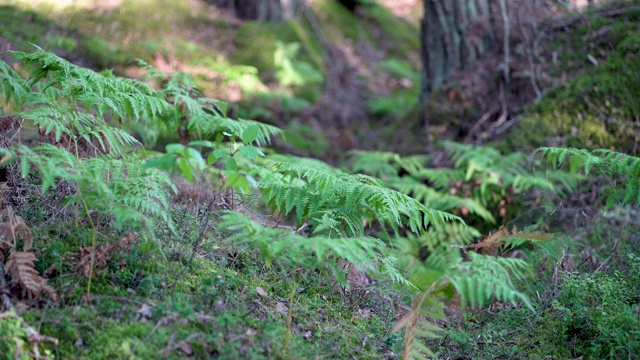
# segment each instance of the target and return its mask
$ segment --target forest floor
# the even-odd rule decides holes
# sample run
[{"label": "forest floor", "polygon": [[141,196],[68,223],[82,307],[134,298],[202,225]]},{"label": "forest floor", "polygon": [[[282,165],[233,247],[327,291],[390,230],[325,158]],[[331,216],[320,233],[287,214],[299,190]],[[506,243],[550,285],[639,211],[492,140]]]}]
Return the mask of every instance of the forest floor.
[{"label": "forest floor", "polygon": [[[406,155],[430,152],[432,168],[455,167],[455,159],[434,141],[447,139],[475,145],[493,145],[505,155],[546,145],[613,149],[637,156],[640,149],[638,120],[640,116],[640,5],[636,0],[582,14],[559,15],[540,22],[533,78],[526,33],[513,40],[526,43],[514,51],[514,83],[506,106],[499,103],[500,89],[485,84],[496,75],[501,56],[493,54],[475,67],[490,70],[464,73],[431,99],[426,119],[416,109],[420,84],[419,39],[420,1],[386,1],[351,14],[329,1],[316,1],[304,20],[262,25],[236,19],[229,12],[197,0],[76,2],[67,8],[57,1],[0,1],[0,50],[32,51],[31,42],[80,65],[99,71],[110,67],[119,75],[140,78],[143,72],[130,59],[141,58],[165,73],[183,71],[193,76],[207,96],[229,101],[232,116],[259,120],[282,127],[291,141],[275,143],[279,151],[318,158],[342,167],[353,167],[352,149],[391,151]],[[15,167],[0,167],[0,209],[13,209],[33,236],[37,270],[53,288],[49,296],[29,297],[0,273],[0,295],[19,315],[19,322],[0,313],[0,357],[19,347],[16,358],[98,359],[211,358],[231,359],[292,358],[401,358],[405,334],[391,330],[411,306],[410,290],[400,290],[386,281],[355,271],[344,287],[321,273],[275,264],[266,266],[257,249],[224,236],[211,225],[218,210],[230,208],[221,195],[206,213],[192,201],[194,195],[211,196],[211,189],[177,180],[179,192],[170,205],[179,235],[160,239],[163,255],[136,244],[137,234],[106,225],[100,228],[96,247],[94,229],[65,201],[64,183],[53,192],[41,193],[39,185]],[[509,207],[498,201],[491,211],[499,222],[532,226],[525,210],[539,206],[552,209],[539,227],[552,233],[560,251],[552,255],[523,248],[509,255],[527,258],[533,275],[515,284],[532,300],[536,311],[499,301],[482,308],[459,308],[460,298],[449,299],[442,338],[424,341],[441,359],[504,359],[638,358],[640,348],[640,213],[637,206],[618,206],[606,211],[599,196],[612,181],[602,174],[585,179],[575,192],[543,198],[538,191],[512,195],[523,200]],[[273,63],[278,50],[304,73],[288,73]],[[177,135],[165,133],[147,147],[156,150],[177,141]],[[36,128],[25,126],[18,137],[27,144],[39,138]],[[0,230],[10,229],[10,217],[5,210],[0,218]],[[24,330],[25,324],[42,337],[30,341]],[[499,225],[485,223],[477,226],[487,235]],[[12,133],[2,127],[2,145]],[[449,191],[468,191],[455,182]],[[9,103],[2,103],[4,113],[15,111]]]}]

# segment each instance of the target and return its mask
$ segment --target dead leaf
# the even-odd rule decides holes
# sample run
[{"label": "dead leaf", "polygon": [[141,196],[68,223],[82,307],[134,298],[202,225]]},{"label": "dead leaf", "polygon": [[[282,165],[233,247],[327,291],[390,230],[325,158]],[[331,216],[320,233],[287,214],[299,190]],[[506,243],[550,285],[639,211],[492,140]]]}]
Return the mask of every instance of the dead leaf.
[{"label": "dead leaf", "polygon": [[259,295],[264,297],[268,296],[268,295],[265,290],[261,287],[257,287],[256,290],[256,291]]},{"label": "dead leaf", "polygon": [[277,312],[278,312],[284,315],[288,315],[288,307],[283,304],[279,302],[277,302],[275,306]]},{"label": "dead leaf", "polygon": [[152,317],[152,313],[153,309],[150,305],[145,303],[136,311],[139,316],[140,319],[144,320],[149,319]]},{"label": "dead leaf", "polygon": [[193,350],[192,346],[188,343],[183,341],[179,344],[178,349],[184,353],[185,355],[189,356],[193,354]]}]

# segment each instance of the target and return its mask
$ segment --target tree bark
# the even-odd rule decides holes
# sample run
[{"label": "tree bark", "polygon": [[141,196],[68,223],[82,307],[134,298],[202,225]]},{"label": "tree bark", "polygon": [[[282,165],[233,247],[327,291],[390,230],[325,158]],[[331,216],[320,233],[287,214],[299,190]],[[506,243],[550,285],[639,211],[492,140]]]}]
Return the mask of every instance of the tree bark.
[{"label": "tree bark", "polygon": [[244,20],[267,21],[280,21],[285,19],[294,18],[300,13],[307,0],[219,0],[216,2],[217,6],[232,9],[237,17]]},{"label": "tree bark", "polygon": [[422,85],[422,100],[427,97],[449,79],[455,71],[465,69],[489,49],[495,38],[495,28],[491,16],[491,0],[424,0],[424,15],[421,25],[421,55],[423,62]]}]

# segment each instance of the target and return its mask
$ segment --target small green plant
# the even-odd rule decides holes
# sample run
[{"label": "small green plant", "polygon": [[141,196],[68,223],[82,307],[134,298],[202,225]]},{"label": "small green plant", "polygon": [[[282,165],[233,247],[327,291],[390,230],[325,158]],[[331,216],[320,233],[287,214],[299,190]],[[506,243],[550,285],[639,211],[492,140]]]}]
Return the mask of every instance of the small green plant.
[{"label": "small green plant", "polygon": [[0,314],[0,352],[6,356],[18,359],[26,359],[30,358],[26,339],[27,331],[22,325],[22,319],[16,315],[14,311],[12,310]]},{"label": "small green plant", "polygon": [[606,205],[605,209],[609,209],[615,205],[636,204],[640,204],[640,158],[622,153],[604,149],[592,150],[565,148],[553,148],[547,147],[540,148],[535,152],[541,152],[543,157],[546,157],[548,162],[555,166],[559,166],[568,162],[569,168],[571,174],[577,174],[580,169],[584,169],[585,176],[594,171],[605,175],[611,179],[611,185],[605,188],[603,195],[606,199]]},{"label": "small green plant", "polygon": [[314,68],[310,63],[296,59],[300,50],[300,43],[295,42],[287,44],[277,41],[274,56],[274,63],[277,70],[277,75],[278,79],[283,86],[302,86],[315,83],[321,83],[324,79],[321,73]]},{"label": "small green plant", "polygon": [[560,287],[560,294],[552,303],[554,311],[553,315],[558,316],[560,320],[558,332],[561,336],[562,345],[570,347],[573,357],[586,356],[592,358],[610,359],[627,358],[640,351],[640,323],[637,315],[638,297],[638,284],[640,280],[640,261],[633,253],[627,256],[631,268],[627,275],[616,271],[611,274],[599,273],[594,275],[584,274],[565,274],[563,283]]},{"label": "small green plant", "polygon": [[394,59],[390,59],[382,62],[378,65],[379,70],[387,72],[394,76],[398,85],[393,90],[389,96],[385,96],[374,99],[369,102],[368,107],[370,112],[376,115],[393,115],[398,118],[404,116],[408,111],[416,106],[419,98],[420,73],[417,71],[407,62]]}]

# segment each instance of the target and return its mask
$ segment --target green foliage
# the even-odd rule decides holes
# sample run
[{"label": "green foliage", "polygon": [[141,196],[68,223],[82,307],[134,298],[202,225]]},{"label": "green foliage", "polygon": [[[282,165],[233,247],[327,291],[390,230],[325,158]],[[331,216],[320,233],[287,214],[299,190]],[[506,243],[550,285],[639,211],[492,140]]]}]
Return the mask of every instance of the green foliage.
[{"label": "green foliage", "polygon": [[222,218],[219,225],[222,230],[229,232],[228,240],[244,242],[259,248],[261,257],[269,267],[274,260],[289,267],[301,266],[306,267],[327,267],[338,281],[346,285],[344,265],[339,259],[348,263],[355,264],[365,270],[374,268],[377,264],[381,264],[380,271],[397,282],[407,284],[404,278],[394,266],[393,259],[382,257],[381,252],[386,246],[381,240],[366,236],[354,237],[302,236],[288,230],[268,228],[259,224],[243,215],[235,212],[227,212]]},{"label": "green foliage", "polygon": [[[377,220],[380,224],[388,226],[397,232],[400,227],[406,225],[413,233],[421,233],[430,223],[437,227],[447,221],[458,220],[458,218],[444,212],[431,209],[407,195],[386,188],[380,180],[366,175],[351,175],[337,170],[327,171],[302,163],[294,164],[281,162],[273,165],[275,170],[284,175],[281,183],[266,183],[261,186],[267,202],[287,214],[295,208],[298,221],[311,220],[316,232],[323,230],[337,231],[338,233],[358,236],[364,233],[363,221]],[[328,219],[339,220],[333,223]]]},{"label": "green foliage", "polygon": [[[164,74],[141,61],[149,79],[157,80],[162,89],[156,90],[144,82],[116,77],[111,72],[96,73],[72,64],[52,54],[40,51],[31,54],[19,52],[12,53],[30,73],[25,81],[9,67],[3,66],[2,96],[22,108],[18,114],[40,129],[51,144],[44,143],[31,148],[22,145],[0,150],[3,165],[15,163],[24,178],[29,178],[45,193],[64,181],[73,188],[63,205],[75,205],[76,213],[91,222],[94,250],[98,231],[94,218],[117,227],[140,230],[150,240],[164,228],[177,235],[169,197],[176,189],[165,172],[177,172],[189,180],[208,181],[215,191],[226,185],[233,210],[251,200],[259,211],[265,204],[281,217],[294,216],[299,229],[291,230],[267,227],[238,212],[223,212],[216,227],[228,241],[247,249],[257,247],[267,269],[305,269],[309,272],[328,270],[341,285],[348,285],[345,267],[347,264],[416,292],[412,318],[401,323],[407,332],[407,355],[414,349],[429,351],[415,339],[435,336],[439,328],[415,314],[425,314],[431,318],[443,319],[442,300],[457,291],[461,295],[462,305],[483,306],[493,299],[533,307],[525,296],[516,290],[513,280],[526,275],[524,261],[462,252],[480,233],[464,224],[461,218],[447,212],[463,208],[489,223],[495,219],[487,207],[506,196],[503,187],[519,191],[542,189],[557,191],[550,174],[532,176],[525,169],[523,156],[504,156],[492,149],[449,144],[456,168],[439,171],[425,167],[429,158],[422,156],[401,157],[392,153],[353,153],[355,171],[368,171],[371,175],[346,173],[318,160],[273,154],[264,148],[281,130],[255,121],[229,118],[226,103],[203,96],[195,81],[183,73]],[[167,145],[163,154],[138,150],[143,145],[125,130],[139,124],[141,129],[178,134],[180,142]],[[133,355],[132,345],[143,353],[155,351],[138,340],[149,326],[111,325],[118,336],[132,336],[132,340],[115,349],[112,341],[104,352],[92,346],[91,352],[110,357],[116,350]],[[455,181],[477,185],[477,193],[462,199],[448,191]],[[175,310],[185,317],[193,316],[194,308],[178,303]],[[203,233],[196,234],[193,248],[200,246]],[[228,254],[236,264],[242,262],[240,255]],[[192,286],[183,282],[175,287],[182,291]],[[568,186],[573,183],[559,176]]]},{"label": "green foliage", "polygon": [[22,326],[22,319],[12,310],[0,314],[0,353],[5,354],[5,356],[17,359],[29,359],[27,347],[27,342],[26,338],[27,333],[26,329]]},{"label": "green foliage", "polygon": [[555,316],[560,317],[559,332],[561,341],[565,344],[571,344],[572,356],[585,356],[591,358],[614,359],[632,356],[640,351],[640,323],[634,308],[638,303],[638,284],[640,284],[640,260],[633,254],[628,254],[631,270],[626,276],[617,271],[612,274],[579,275],[573,274],[567,274],[561,287],[559,297],[552,302]]},{"label": "green foliage", "polygon": [[[403,157],[391,152],[359,151],[351,151],[350,156],[353,162],[351,166],[354,172],[365,172],[384,180],[388,186],[414,198],[427,206],[438,210],[452,212],[462,207],[468,208],[471,213],[479,216],[487,222],[494,223],[494,219],[490,212],[482,205],[473,199],[459,197],[426,185],[419,177],[423,172],[430,171],[427,167],[429,157],[418,155]],[[400,176],[400,172],[406,172],[406,175]]]},{"label": "green foliage", "polygon": [[[135,121],[148,122],[170,108],[170,104],[157,95],[151,86],[135,80],[119,78],[109,73],[98,73],[76,66],[61,58],[38,49],[35,53],[11,52],[29,72],[29,79],[23,80],[14,72],[5,71],[2,75],[4,81],[12,85],[2,88],[4,98],[13,98],[23,110],[16,114],[30,121],[48,135],[53,137],[58,146],[44,144],[31,148],[20,145],[1,150],[4,165],[18,160],[23,178],[33,173],[39,177],[41,191],[45,192],[60,181],[68,181],[76,191],[66,202],[75,204],[87,217],[90,209],[100,210],[101,214],[113,216],[120,227],[127,223],[144,230],[146,235],[153,237],[154,219],[159,219],[167,226],[172,227],[168,210],[168,197],[174,188],[167,176],[156,170],[142,169],[143,159],[132,151],[139,145],[138,141],[126,132],[110,124],[117,121],[126,122]],[[25,94],[25,89],[36,89]]]},{"label": "green foliage", "polygon": [[220,137],[227,136],[232,139],[239,138],[246,129],[250,127],[259,129],[254,140],[259,146],[269,144],[271,136],[279,135],[280,130],[276,127],[250,120],[242,119],[232,119],[227,117],[228,103],[202,96],[200,88],[191,77],[181,72],[168,75],[158,71],[142,60],[138,60],[139,65],[147,70],[146,77],[150,79],[157,79],[163,84],[163,88],[156,95],[163,98],[170,104],[169,108],[157,117],[155,122],[150,125],[154,128],[175,134],[181,134],[182,140],[217,140],[218,146],[220,142]]},{"label": "green foliage", "polygon": [[296,59],[300,49],[300,44],[295,42],[287,44],[277,41],[276,44],[276,50],[274,54],[274,62],[277,70],[276,74],[281,84],[285,86],[295,85],[299,86],[303,86],[307,84],[319,83],[323,81],[323,77],[321,73],[314,68],[310,63]]},{"label": "green foliage", "polygon": [[622,205],[635,203],[640,205],[640,158],[609,150],[603,149],[592,150],[565,148],[540,148],[535,152],[541,152],[543,156],[547,158],[548,162],[555,166],[560,166],[568,162],[571,174],[576,174],[580,169],[584,169],[586,175],[593,171],[601,173],[613,179],[620,179],[620,183],[614,183],[613,185],[606,187],[603,196],[606,196],[606,208],[607,210],[617,204]]},{"label": "green foliage", "polygon": [[380,97],[370,101],[368,105],[369,111],[374,114],[383,116],[391,114],[399,118],[403,116],[409,111],[416,106],[419,98],[419,94],[420,74],[407,62],[394,59],[390,59],[382,62],[377,66],[381,70],[389,73],[396,77],[400,87],[393,90],[389,96]]},{"label": "green foliage", "polygon": [[[612,6],[622,14],[614,17],[586,16],[584,22],[576,22],[549,43],[547,57],[557,53],[557,66],[550,70],[550,76],[558,78],[567,74],[573,76],[560,86],[551,89],[523,120],[507,139],[509,147],[529,150],[549,144],[549,138],[562,147],[626,149],[633,147],[638,135],[637,120],[640,113],[639,69],[640,59],[640,32],[635,25],[640,15],[636,1],[612,1]],[[599,63],[595,66],[585,54],[589,55]]]},{"label": "green foliage", "polygon": [[[436,337],[436,332],[442,331],[429,319],[440,319],[441,299],[451,297],[454,291],[460,294],[462,306],[484,306],[493,301],[509,302],[518,307],[520,303],[530,310],[534,310],[533,304],[525,294],[517,290],[515,280],[523,280],[530,272],[528,264],[523,260],[484,255],[463,250],[482,234],[476,229],[456,222],[449,222],[422,233],[397,235],[392,241],[397,249],[399,267],[405,269],[407,279],[416,287],[423,290],[414,297],[414,305],[410,313],[397,324],[396,330],[406,329],[404,358],[420,358],[422,354],[432,354],[431,350],[421,342]],[[560,172],[533,172],[526,170],[527,158],[522,154],[503,155],[493,148],[477,147],[447,143],[454,162],[454,169],[445,168],[435,169],[427,167],[430,158],[423,156],[402,157],[391,152],[351,152],[351,169],[366,172],[383,180],[385,185],[411,196],[430,208],[446,211],[458,211],[462,208],[489,224],[494,222],[494,216],[487,208],[495,205],[507,196],[516,196],[518,192],[535,189],[560,193],[557,181],[571,190],[575,189],[576,179]],[[502,242],[505,246],[520,246],[526,242],[535,246],[550,247],[547,241],[533,241],[541,235],[518,232]],[[468,188],[464,198],[452,194],[451,188],[463,190]]]},{"label": "green foliage", "polygon": [[[386,152],[350,152],[353,171],[362,171],[383,179],[388,186],[410,196],[432,208],[460,215],[471,214],[482,222],[477,226],[483,229],[494,224],[497,216],[508,217],[521,202],[519,195],[533,189],[562,194],[561,185],[569,191],[574,191],[580,178],[561,171],[531,171],[526,168],[532,165],[524,154],[517,152],[505,155],[490,147],[481,147],[445,142],[446,147],[454,163],[453,168],[428,168],[428,158],[423,156],[401,157],[397,154]],[[468,222],[477,225],[477,220],[470,218]]]},{"label": "green foliage", "polygon": [[517,292],[511,278],[521,279],[525,277],[528,266],[525,261],[518,259],[488,256],[484,256],[473,252],[469,254],[471,261],[457,264],[457,267],[449,279],[461,296],[461,305],[464,307],[468,301],[470,306],[484,306],[488,300],[495,296],[498,301],[506,302],[509,301],[516,305],[516,301],[520,300],[534,312],[534,308],[528,298],[523,293]]}]

